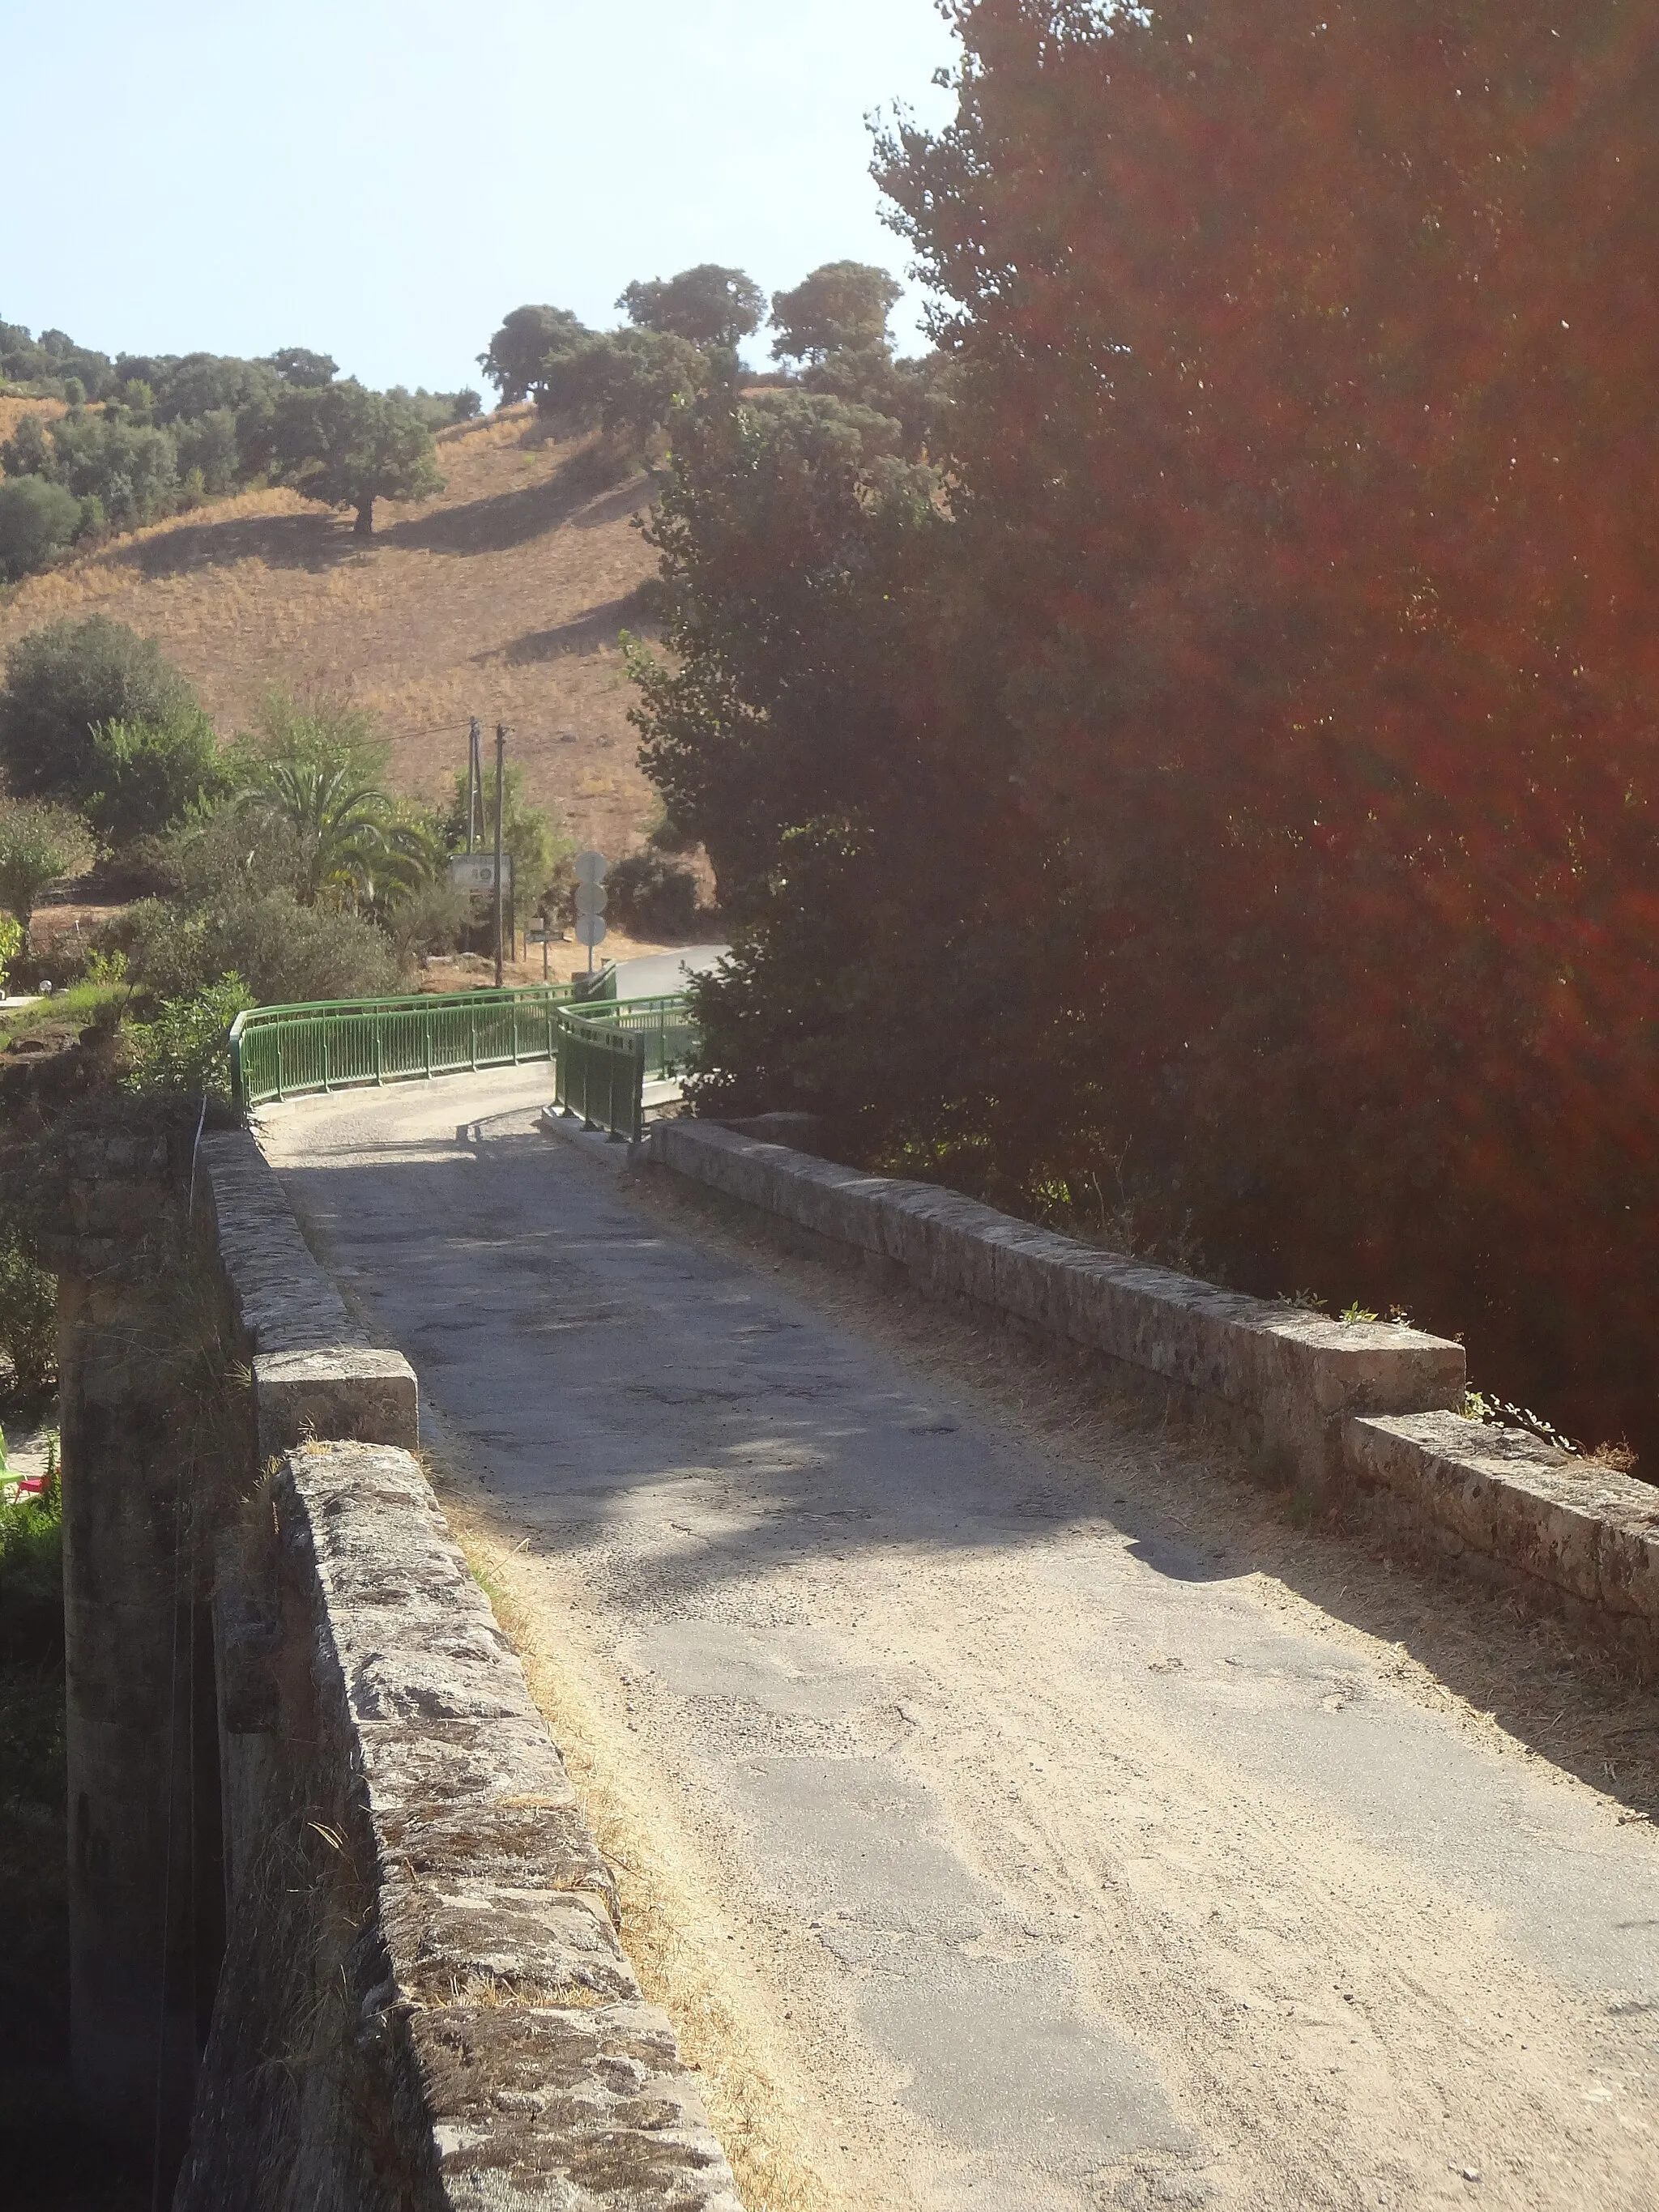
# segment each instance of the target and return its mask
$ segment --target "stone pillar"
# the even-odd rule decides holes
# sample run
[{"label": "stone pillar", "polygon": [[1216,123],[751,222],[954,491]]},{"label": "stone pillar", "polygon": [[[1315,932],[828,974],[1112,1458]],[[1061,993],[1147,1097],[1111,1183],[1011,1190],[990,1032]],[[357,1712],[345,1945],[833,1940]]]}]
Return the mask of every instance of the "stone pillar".
[{"label": "stone pillar", "polygon": [[118,1255],[102,1239],[65,1239],[59,1250],[60,1391],[64,1504],[72,2066],[78,2100],[89,2122],[147,2149],[159,2139],[163,2172],[170,2176],[182,2152],[222,1938],[223,1911],[207,1517],[198,1493],[198,1423],[180,1384],[195,1376],[179,1345],[179,1269],[155,1265],[172,1207],[163,1182],[118,1181],[94,1187],[94,1210],[119,1212],[131,1231]]}]

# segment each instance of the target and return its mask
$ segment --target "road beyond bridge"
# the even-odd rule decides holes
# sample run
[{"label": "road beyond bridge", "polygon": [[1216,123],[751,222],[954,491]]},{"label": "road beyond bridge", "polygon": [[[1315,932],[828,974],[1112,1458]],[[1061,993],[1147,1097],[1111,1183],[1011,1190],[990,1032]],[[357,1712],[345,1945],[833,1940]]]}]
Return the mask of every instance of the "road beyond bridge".
[{"label": "road beyond bridge", "polygon": [[516,1602],[590,1719],[597,1786],[645,1807],[679,1901],[662,1996],[726,1990],[779,2092],[769,2121],[711,2106],[754,2205],[901,2212],[1078,2212],[1171,2205],[1294,2212],[1314,2207],[1649,2208],[1659,2200],[1659,1830],[1502,1729],[1407,1654],[1271,1571],[1221,1468],[1131,1420],[1078,1444],[1055,1434],[1036,1376],[1024,1413],[971,1376],[985,1349],[948,1317],[928,1326],[960,1341],[931,1363],[883,1300],[831,1271],[761,1253],[535,1126],[546,1069],[298,1101],[262,1116],[262,1141],[337,1273],[414,1364],[463,1478],[443,1493],[487,1534]]}]

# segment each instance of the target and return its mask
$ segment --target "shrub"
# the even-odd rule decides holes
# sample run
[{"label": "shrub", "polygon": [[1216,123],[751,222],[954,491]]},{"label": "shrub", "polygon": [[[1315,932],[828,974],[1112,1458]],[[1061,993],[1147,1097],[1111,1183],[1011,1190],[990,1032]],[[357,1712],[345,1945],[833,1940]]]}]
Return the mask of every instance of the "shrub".
[{"label": "shrub", "polygon": [[692,872],[665,859],[659,852],[647,848],[624,858],[611,869],[608,879],[610,909],[623,925],[635,933],[673,939],[691,936],[699,923],[698,884]]},{"label": "shrub", "polygon": [[0,802],[0,906],[15,917],[27,947],[32,914],[43,891],[51,884],[84,868],[92,858],[91,842],[82,819],[65,807],[26,799],[20,802]]},{"label": "shrub", "polygon": [[164,723],[116,720],[97,726],[93,733],[96,789],[87,794],[86,814],[105,845],[117,848],[167,830],[191,811],[227,793],[230,781],[210,722],[199,708],[191,708]]},{"label": "shrub", "polygon": [[385,925],[395,951],[404,965],[428,953],[453,951],[471,919],[471,898],[447,880],[439,879],[416,890],[390,910]]},{"label": "shrub", "polygon": [[201,493],[212,498],[234,491],[241,479],[241,461],[235,412],[228,408],[216,408],[195,418],[179,421],[173,431],[180,477],[187,482],[196,477]]},{"label": "shrub", "polygon": [[76,495],[99,498],[112,526],[119,530],[134,529],[173,511],[178,488],[178,460],[173,439],[167,431],[136,424],[113,414],[95,415],[76,410],[54,422],[52,477]]},{"label": "shrub", "polygon": [[150,867],[167,891],[190,908],[224,906],[277,888],[298,893],[305,877],[305,858],[299,838],[288,825],[276,822],[258,822],[238,808],[224,807],[187,819],[161,838],[136,846],[135,855]]},{"label": "shrub", "polygon": [[5,685],[0,691],[0,767],[12,792],[21,797],[80,796],[92,787],[88,780],[95,763],[94,728],[119,720],[164,726],[198,708],[194,692],[184,676],[164,659],[155,641],[100,615],[82,621],[64,620],[27,634],[9,650]]},{"label": "shrub", "polygon": [[81,530],[82,506],[72,493],[38,475],[29,474],[0,479],[0,581],[9,581],[45,566],[70,546]]},{"label": "shrub", "polygon": [[44,1389],[55,1375],[57,1355],[56,1279],[35,1263],[10,1235],[0,1234],[0,1353],[6,1358],[13,1389],[32,1393]]},{"label": "shrub", "polygon": [[0,995],[3,995],[9,988],[8,978],[9,968],[23,947],[23,933],[14,917],[9,915],[0,915]]},{"label": "shrub", "polygon": [[63,1629],[62,1504],[60,1486],[54,1477],[43,1494],[0,1503],[0,1659],[52,1658],[62,1647]]},{"label": "shrub", "polygon": [[153,1022],[134,1025],[130,1031],[131,1060],[126,1088],[147,1095],[203,1095],[218,1105],[228,1105],[232,1096],[228,1038],[234,1017],[256,1003],[240,978],[233,973],[189,998],[164,1001]]},{"label": "shrub", "polygon": [[152,1002],[195,997],[232,971],[242,978],[258,1004],[290,1003],[387,994],[399,981],[400,968],[394,947],[381,931],[357,915],[324,907],[303,907],[289,890],[278,889],[231,902],[221,909],[185,910],[157,898],[139,902],[106,937],[109,946],[127,951],[132,979]]}]

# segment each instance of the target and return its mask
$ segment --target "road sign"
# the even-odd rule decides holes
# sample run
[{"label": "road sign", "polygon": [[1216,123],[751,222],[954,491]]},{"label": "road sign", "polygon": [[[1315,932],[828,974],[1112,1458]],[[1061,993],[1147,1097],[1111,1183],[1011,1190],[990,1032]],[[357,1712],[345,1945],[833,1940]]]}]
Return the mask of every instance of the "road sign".
[{"label": "road sign", "polygon": [[609,865],[605,856],[598,851],[590,849],[579,854],[574,865],[574,876],[579,885],[596,886],[603,884],[609,872]]},{"label": "road sign", "polygon": [[597,915],[578,915],[574,932],[576,941],[590,949],[603,942],[607,933],[607,926],[603,917]]},{"label": "road sign", "polygon": [[[494,854],[475,854],[452,857],[450,866],[453,886],[459,890],[483,897],[493,894],[495,885]],[[513,881],[512,855],[508,854],[504,859],[506,888],[510,890]]]},{"label": "road sign", "polygon": [[526,932],[526,942],[532,944],[544,944],[559,941],[560,933],[549,929],[532,929]]},{"label": "road sign", "polygon": [[577,885],[574,903],[578,916],[604,914],[607,909],[608,897],[605,884],[581,883]]}]

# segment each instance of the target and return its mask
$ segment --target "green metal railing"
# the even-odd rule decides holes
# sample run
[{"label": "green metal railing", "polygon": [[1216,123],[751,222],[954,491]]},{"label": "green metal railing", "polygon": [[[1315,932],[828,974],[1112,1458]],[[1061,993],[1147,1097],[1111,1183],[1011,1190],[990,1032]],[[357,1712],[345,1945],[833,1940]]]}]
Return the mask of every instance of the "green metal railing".
[{"label": "green metal railing", "polygon": [[555,1103],[564,1112],[580,1118],[585,1127],[635,1142],[643,1136],[647,1084],[672,1082],[682,1070],[692,1043],[693,1030],[684,996],[673,995],[620,1002],[586,1001],[580,1010],[566,1006],[556,1012]]},{"label": "green metal railing", "polygon": [[238,1102],[248,1105],[313,1092],[553,1058],[556,1010],[569,994],[567,986],[536,986],[531,988],[256,1008],[238,1017],[230,1032],[233,1088]]},{"label": "green metal railing", "polygon": [[229,1031],[233,1085],[238,1103],[249,1106],[311,1093],[536,1061],[553,1061],[555,1101],[589,1127],[635,1141],[643,1133],[646,1085],[674,1080],[686,1060],[694,1036],[686,1002],[681,995],[568,1006],[568,986],[540,986],[529,988],[258,1008],[239,1015]]}]

